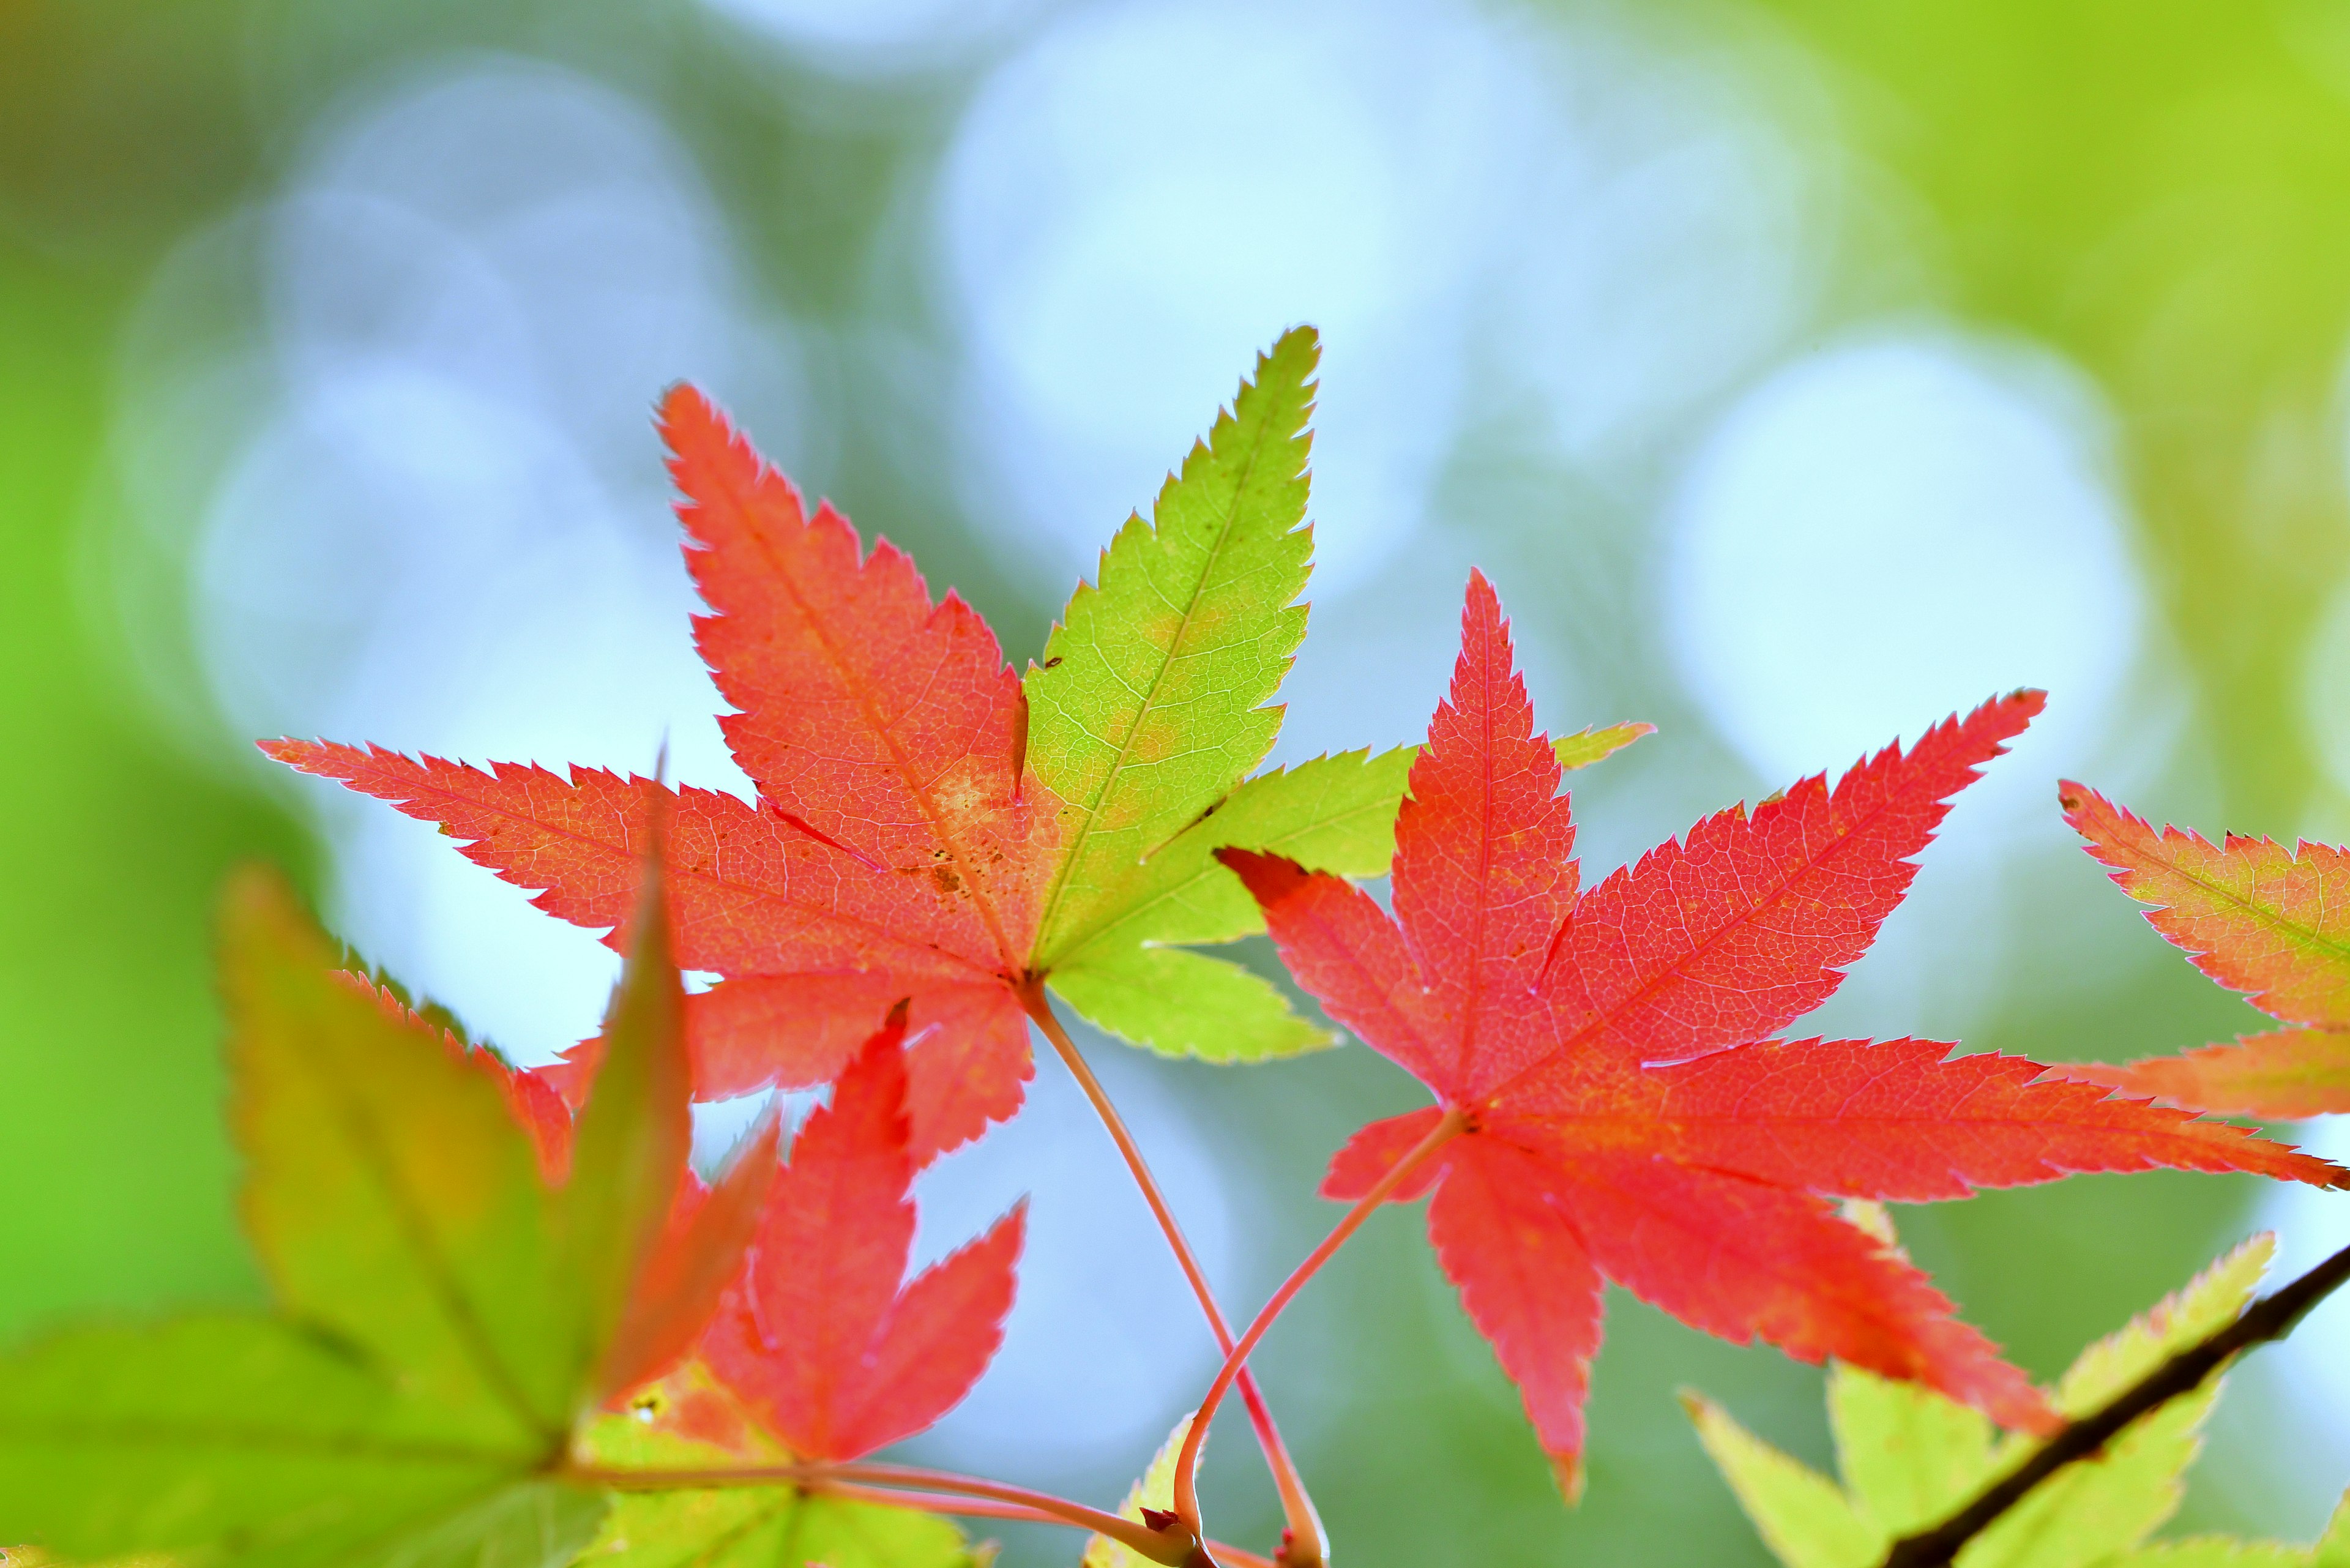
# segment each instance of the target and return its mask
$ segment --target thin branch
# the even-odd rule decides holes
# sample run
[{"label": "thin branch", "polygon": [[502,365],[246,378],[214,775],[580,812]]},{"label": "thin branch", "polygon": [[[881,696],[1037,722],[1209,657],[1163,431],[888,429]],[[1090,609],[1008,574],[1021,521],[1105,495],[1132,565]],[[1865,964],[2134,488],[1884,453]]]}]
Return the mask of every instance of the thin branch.
[{"label": "thin branch", "polygon": [[2298,1279],[2253,1303],[2238,1320],[2168,1359],[2097,1411],[2069,1424],[2025,1462],[1943,1523],[1895,1542],[1882,1568],[1947,1568],[1967,1544],[2060,1469],[2078,1460],[2095,1457],[2131,1424],[2176,1397],[2193,1391],[2231,1358],[2252,1346],[2283,1338],[2304,1314],[2350,1278],[2350,1248],[2345,1248]]},{"label": "thin branch", "polygon": [[[1041,983],[1032,982],[1022,994],[1025,1008],[1077,1082],[1117,1147],[1197,1300],[1222,1354],[1231,1358],[1236,1340],[1193,1251],[1122,1117],[1053,1010]],[[1277,1489],[1287,1530],[1281,1556],[1283,1568],[1320,1568],[1327,1557],[1327,1540],[1317,1512],[1253,1376],[1243,1366],[1238,1374],[1239,1390]],[[1205,1423],[1195,1417],[1193,1432],[1203,1431]],[[1196,1529],[1196,1514],[1184,1515]]]},{"label": "thin branch", "polygon": [[1458,1109],[1448,1109],[1426,1136],[1383,1175],[1342,1218],[1322,1242],[1299,1264],[1258,1313],[1226,1359],[1195,1414],[1178,1458],[1173,1485],[1175,1512],[1196,1534],[1201,1521],[1196,1489],[1196,1468],[1206,1432],[1225,1393],[1242,1374],[1247,1357],[1296,1293],[1409,1177],[1451,1139],[1467,1129],[1468,1118]]}]

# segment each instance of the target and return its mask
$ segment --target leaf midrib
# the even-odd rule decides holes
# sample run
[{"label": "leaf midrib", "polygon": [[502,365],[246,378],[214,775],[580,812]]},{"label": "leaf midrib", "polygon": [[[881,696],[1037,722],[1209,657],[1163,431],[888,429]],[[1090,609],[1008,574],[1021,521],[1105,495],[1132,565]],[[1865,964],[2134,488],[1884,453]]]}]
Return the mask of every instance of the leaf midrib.
[{"label": "leaf midrib", "polygon": [[[1182,608],[1177,629],[1118,744],[1116,755],[1092,801],[1087,805],[1077,831],[1055,874],[1038,926],[1040,936],[1049,940],[1055,918],[1100,816],[1102,808],[1126,771],[1137,736],[1189,635],[1210,579],[1237,529],[1243,497],[1274,429],[1269,413],[1255,440],[1249,443],[1213,542],[1202,564],[1191,596]],[[1150,525],[1153,544],[1159,539],[1156,515]]]},{"label": "leaf midrib", "polygon": [[547,1456],[535,1449],[475,1448],[462,1444],[379,1438],[361,1434],[322,1434],[224,1424],[92,1420],[88,1421],[15,1422],[0,1420],[0,1439],[13,1435],[25,1441],[158,1449],[203,1447],[265,1454],[282,1453],[304,1457],[328,1456],[421,1465],[492,1465],[523,1476]]},{"label": "leaf midrib", "polygon": [[[1123,928],[1140,920],[1160,906],[1179,898],[1181,894],[1223,871],[1211,857],[1191,874],[1142,900],[1128,907],[1060,957],[1055,967],[1068,967],[1102,944],[1114,939]],[[1356,804],[1328,815],[1313,817],[1286,831],[1245,846],[1274,851],[1307,834],[1339,826],[1361,815],[1393,812],[1387,802]],[[1205,831],[1205,823],[1194,825],[1167,845],[1170,849],[1191,833]]]},{"label": "leaf midrib", "polygon": [[[1898,790],[1856,818],[1851,827],[1818,853],[1801,861],[1735,919],[1724,922],[1700,942],[1607,1010],[1596,1012],[1589,1022],[1482,1097],[1488,1106],[1497,1106],[1503,1096],[1607,1028],[1669,982],[1687,978],[1683,971],[1731,933],[1755,921],[1764,909],[1773,907],[1795,883],[1859,841],[1862,830],[1909,794]],[[1565,924],[1570,927],[1580,912],[1581,900],[1566,915]]]},{"label": "leaf midrib", "polygon": [[[949,831],[947,821],[928,784],[920,781],[889,725],[884,724],[865,683],[853,676],[852,668],[802,592],[800,585],[757,518],[754,510],[729,476],[725,481],[731,498],[754,545],[765,558],[837,676],[862,711],[868,726],[889,752],[893,767],[928,821],[933,836],[950,857],[997,950],[1003,974],[1016,974],[1024,964],[1024,956],[1014,953],[998,909],[958,836]],[[931,605],[924,620],[926,630],[936,619],[940,606]],[[869,552],[855,566],[860,576],[871,563]]]},{"label": "leaf midrib", "polygon": [[[438,1303],[477,1375],[526,1431],[552,1440],[561,1435],[544,1425],[510,1368],[506,1366],[448,1262],[441,1253],[421,1208],[400,1179],[374,1119],[356,1096],[344,1092],[348,1080],[332,1071],[313,1071],[308,1075],[324,1091],[358,1157],[361,1168],[372,1177],[412,1253],[428,1289]],[[302,1052],[287,1053],[307,1068],[312,1065]]]},{"label": "leaf midrib", "polygon": [[[2323,936],[2313,927],[2290,919],[2278,909],[2259,903],[2172,859],[2141,850],[2141,863],[2177,877],[2251,916],[2256,923],[2299,940],[2294,945],[2318,950],[2316,956],[2341,969],[2350,970],[2350,947]],[[2303,1026],[2327,1026],[2323,1020],[2293,1019],[2272,1012],[2272,1016]],[[2260,842],[2286,855],[2289,864],[2299,866],[2299,861],[2273,839],[2263,839]],[[2247,994],[2264,995],[2281,988],[2273,984],[2262,984],[2249,990]],[[2159,913],[2178,910],[2178,904],[2158,905],[2150,899],[2140,899]],[[2218,948],[2187,949],[2199,958],[2217,956]],[[2168,834],[2156,834],[2156,843],[2167,848]],[[2226,850],[2201,840],[2224,860]],[[2350,984],[2350,974],[2336,976],[2336,984]]]},{"label": "leaf midrib", "polygon": [[[673,859],[668,863],[667,874],[746,895],[759,901],[778,903],[788,909],[874,937],[916,953],[940,958],[993,979],[997,976],[973,959],[904,935],[877,922],[819,905],[802,902],[749,884],[680,865]],[[403,791],[403,798],[411,800],[421,794],[454,802],[607,854],[630,855],[629,846],[547,822],[541,817],[430,782],[429,775],[411,791]],[[566,779],[566,787],[577,790],[577,785]],[[682,801],[681,789],[671,798]]]},{"label": "leaf midrib", "polygon": [[1491,909],[1490,895],[1494,833],[1493,743],[1494,732],[1492,661],[1494,655],[1492,635],[1481,626],[1478,667],[1481,742],[1478,750],[1480,800],[1479,858],[1473,926],[1459,1036],[1451,1077],[1455,1094],[1465,1095],[1470,1066],[1475,1051],[1482,1010],[1486,942]]}]

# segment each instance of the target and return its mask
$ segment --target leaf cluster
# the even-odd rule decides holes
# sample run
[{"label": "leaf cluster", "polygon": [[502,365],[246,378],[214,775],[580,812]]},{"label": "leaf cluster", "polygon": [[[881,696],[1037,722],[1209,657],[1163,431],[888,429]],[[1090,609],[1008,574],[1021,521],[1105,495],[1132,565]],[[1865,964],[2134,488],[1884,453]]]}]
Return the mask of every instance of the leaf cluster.
[{"label": "leaf cluster", "polygon": [[[1580,1490],[1586,1398],[1611,1280],[1707,1332],[1829,1363],[1846,1485],[1804,1471],[1700,1405],[1700,1429],[1788,1563],[1856,1565],[1965,1497],[2142,1368],[2241,1305],[2266,1252],[2249,1248],[2041,1391],[1958,1314],[1865,1206],[1948,1199],[2085,1171],[2243,1171],[2334,1187],[2350,1173],[2198,1113],[2186,1075],[2217,1066],[2062,1069],[1926,1041],[1793,1038],[1898,907],[1951,802],[2041,711],[2040,692],[2010,692],[1827,774],[1712,815],[1586,888],[1565,780],[1648,732],[1629,722],[1552,738],[1537,724],[1497,591],[1471,575],[1458,662],[1423,745],[1263,768],[1283,719],[1276,693],[1305,632],[1314,335],[1280,339],[1156,499],[1118,530],[1024,673],[959,597],[934,599],[909,557],[802,495],[694,389],[661,404],[690,567],[708,611],[693,623],[754,799],[597,769],[466,763],[322,740],[267,742],[269,754],[438,825],[470,858],[629,955],[604,1029],[546,1068],[523,1073],[345,961],[265,875],[231,889],[222,941],[245,1224],[273,1288],[273,1311],[68,1330],[0,1361],[0,1534],[85,1559],[157,1550],[212,1565],[951,1565],[983,1557],[949,1515],[1083,1527],[1087,1565],[1323,1563],[1322,1523],[1248,1363],[1281,1311],[1382,1205],[1423,1199],[1434,1256],[1497,1356],[1568,1499]],[[1020,1109],[1035,1029],[1088,1095],[1181,1265],[1224,1363],[1119,1511],[871,1457],[940,1418],[986,1370],[1012,1305],[1026,1206],[910,1278],[916,1175]],[[1333,1155],[1321,1191],[1345,1216],[1237,1333],[1059,1009],[1164,1057],[1263,1064],[1336,1043],[1283,988],[1211,950],[1262,930],[1326,1018],[1416,1078],[1431,1103],[1363,1128]],[[2166,932],[2297,1028],[2237,1050],[2318,1106],[2350,1023],[2350,959],[2326,855],[2168,835],[2076,794],[2072,817]],[[2141,1543],[2174,1504],[2210,1394],[2174,1403],[1971,1542],[1967,1563],[2201,1562]],[[1236,1391],[1275,1482],[1286,1527],[1271,1560],[1208,1538],[1197,1463],[1223,1398]],[[689,1167],[690,1104],[776,1085],[825,1092],[784,1157],[771,1119],[706,1183]],[[681,967],[720,978],[688,996]]]}]

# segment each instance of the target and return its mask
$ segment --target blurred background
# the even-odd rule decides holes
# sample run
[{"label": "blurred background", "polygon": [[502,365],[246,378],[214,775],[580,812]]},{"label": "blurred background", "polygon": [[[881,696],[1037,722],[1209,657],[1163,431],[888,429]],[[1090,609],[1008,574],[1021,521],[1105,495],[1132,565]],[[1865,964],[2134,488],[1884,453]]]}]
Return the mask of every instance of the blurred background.
[{"label": "blurred background", "polygon": [[[1662,732],[1575,782],[1588,877],[1687,826],[2020,682],[2051,689],[2050,714],[1958,811],[1906,907],[1815,1026],[2065,1057],[2129,1058],[2227,1036],[2253,1016],[2174,957],[2066,839],[2053,798],[2062,774],[2201,828],[2350,838],[2350,9],[2332,0],[1659,0],[1647,5],[1409,0],[565,0],[485,6],[433,0],[0,0],[0,1334],[78,1313],[256,1296],[234,1228],[206,945],[212,889],[240,856],[293,865],[349,940],[522,1060],[539,1060],[593,1027],[612,961],[394,812],[271,773],[252,738],[318,733],[466,757],[646,767],[664,733],[684,779],[743,789],[717,738],[648,410],[673,379],[712,388],[780,464],[980,606],[1024,660],[1094,553],[1291,322],[1326,335],[1313,492],[1320,561],[1281,755],[1417,739],[1446,676],[1467,566],[1496,576],[1550,728],[1645,718]],[[1509,1389],[1434,1270],[1412,1213],[1384,1216],[1286,1318],[1261,1365],[1348,1562],[1764,1562],[1669,1396],[1693,1385],[1814,1462],[1828,1458],[1817,1372],[1694,1335],[1616,1292],[1595,1392],[1587,1501],[1562,1511]],[[1024,1189],[1039,1193],[1022,1299],[1002,1363],[921,1453],[1100,1501],[1115,1497],[1212,1370],[1209,1344],[1100,1135],[1048,1062],[1024,1119],[929,1179],[921,1250],[951,1248]],[[1971,1316],[2043,1376],[2254,1227],[2279,1226],[2294,1269],[2350,1236],[2345,1203],[2166,1175],[2091,1179],[1902,1213],[1905,1240]],[[1345,1132],[1417,1092],[1361,1048],[1243,1074],[1157,1062],[1097,1048],[1234,1307],[1245,1314],[1329,1219],[1309,1185]],[[2238,1373],[2180,1525],[2308,1537],[2350,1474],[2350,1308]],[[1275,1515],[1237,1425],[1211,1460],[1219,1531],[1260,1540]],[[1074,1539],[1013,1533],[1010,1563],[1072,1562]]]}]

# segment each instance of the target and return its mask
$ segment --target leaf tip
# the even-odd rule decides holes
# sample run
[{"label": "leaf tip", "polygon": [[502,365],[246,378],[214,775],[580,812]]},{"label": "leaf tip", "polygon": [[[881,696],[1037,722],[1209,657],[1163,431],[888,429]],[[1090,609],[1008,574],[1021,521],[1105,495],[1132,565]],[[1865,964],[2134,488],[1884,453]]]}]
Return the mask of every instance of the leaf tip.
[{"label": "leaf tip", "polygon": [[1577,1453],[1550,1454],[1549,1459],[1554,1481],[1565,1506],[1572,1508],[1578,1507],[1585,1490],[1586,1475],[1581,1455]]},{"label": "leaf tip", "polygon": [[1294,893],[1309,879],[1310,875],[1299,862],[1280,856],[1227,846],[1213,850],[1214,857],[1237,876],[1261,906],[1269,908]]},{"label": "leaf tip", "polygon": [[681,379],[671,383],[663,389],[656,402],[657,420],[666,435],[688,421],[713,421],[719,417],[714,403],[691,381]]}]

